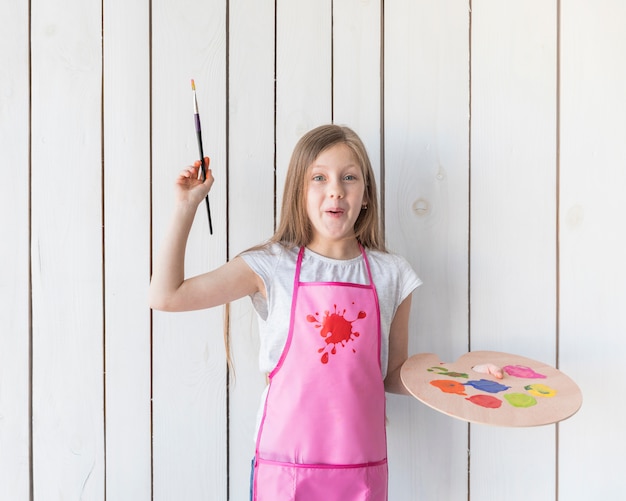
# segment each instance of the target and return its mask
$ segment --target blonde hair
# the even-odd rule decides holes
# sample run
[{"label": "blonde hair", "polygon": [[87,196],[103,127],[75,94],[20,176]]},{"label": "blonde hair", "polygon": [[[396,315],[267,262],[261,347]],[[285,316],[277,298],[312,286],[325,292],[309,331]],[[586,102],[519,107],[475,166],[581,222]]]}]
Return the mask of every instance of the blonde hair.
[{"label": "blonde hair", "polygon": [[[344,144],[352,150],[364,178],[365,188],[364,199],[367,203],[367,209],[362,209],[355,223],[355,235],[359,243],[367,248],[386,252],[380,224],[376,183],[370,160],[365,147],[358,135],[348,127],[330,124],[317,127],[300,138],[293,151],[286,176],[279,226],[268,242],[248,249],[248,251],[265,248],[271,243],[277,243],[287,248],[307,246],[312,238],[312,227],[306,211],[307,170],[322,152],[338,144]],[[236,378],[230,352],[229,332],[228,328],[230,309],[227,304],[225,317],[224,336],[229,377]]]},{"label": "blonde hair", "polygon": [[365,184],[364,199],[367,203],[367,208],[363,208],[355,223],[354,229],[357,240],[364,247],[382,251],[386,251],[380,226],[376,183],[370,160],[365,147],[358,135],[349,127],[328,124],[313,129],[300,138],[293,151],[286,176],[279,226],[270,241],[289,247],[307,246],[312,238],[312,227],[307,214],[306,207],[307,171],[309,167],[324,150],[339,144],[344,144],[351,149],[361,169]]}]

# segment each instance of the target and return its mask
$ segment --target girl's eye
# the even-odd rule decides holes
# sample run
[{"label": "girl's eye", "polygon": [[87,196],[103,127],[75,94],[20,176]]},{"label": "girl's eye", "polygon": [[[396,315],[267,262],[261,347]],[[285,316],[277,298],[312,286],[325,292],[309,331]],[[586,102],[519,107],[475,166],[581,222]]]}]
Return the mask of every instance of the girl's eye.
[{"label": "girl's eye", "polygon": [[324,176],[322,175],[316,175],[312,177],[313,181],[322,181],[324,180]]},{"label": "girl's eye", "polygon": [[345,180],[350,181],[356,180],[358,178],[354,175],[350,174],[344,177]]}]

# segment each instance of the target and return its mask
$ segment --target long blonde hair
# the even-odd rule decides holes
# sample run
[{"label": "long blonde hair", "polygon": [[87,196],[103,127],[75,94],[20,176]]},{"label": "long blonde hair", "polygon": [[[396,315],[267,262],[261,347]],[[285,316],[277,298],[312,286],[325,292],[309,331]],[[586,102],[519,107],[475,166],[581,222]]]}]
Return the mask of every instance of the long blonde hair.
[{"label": "long blonde hair", "polygon": [[[328,124],[313,129],[300,138],[293,151],[286,176],[279,226],[268,242],[247,250],[253,250],[266,247],[270,243],[277,243],[289,248],[305,246],[310,243],[313,233],[306,209],[307,169],[323,151],[338,144],[344,144],[352,150],[360,167],[365,183],[364,199],[367,203],[367,208],[362,209],[355,223],[355,235],[360,244],[367,248],[386,252],[380,225],[376,183],[370,160],[365,147],[358,135],[349,127]],[[229,375],[235,378],[234,368],[230,354],[229,331],[228,327],[230,310],[229,305],[226,306],[224,337]]]},{"label": "long blonde hair", "polygon": [[316,127],[300,138],[293,151],[286,176],[279,226],[270,240],[288,247],[308,245],[312,238],[312,228],[306,209],[307,169],[323,151],[338,144],[344,144],[350,148],[355,156],[364,177],[367,208],[363,208],[356,221],[354,227],[356,238],[364,247],[384,251],[385,247],[380,226],[376,183],[370,160],[365,147],[358,135],[348,127],[331,124]]}]

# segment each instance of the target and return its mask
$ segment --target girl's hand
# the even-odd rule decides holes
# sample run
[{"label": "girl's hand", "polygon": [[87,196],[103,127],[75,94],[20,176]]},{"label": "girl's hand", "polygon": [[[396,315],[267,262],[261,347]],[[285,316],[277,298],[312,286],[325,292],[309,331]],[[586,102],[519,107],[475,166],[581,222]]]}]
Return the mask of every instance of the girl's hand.
[{"label": "girl's hand", "polygon": [[189,203],[197,205],[204,199],[209,192],[214,181],[211,169],[209,168],[210,160],[208,157],[204,157],[206,178],[203,182],[198,172],[200,172],[200,161],[196,161],[193,165],[187,168],[180,173],[175,182],[176,198],[178,202],[185,203]]},{"label": "girl's hand", "polygon": [[472,367],[473,370],[477,372],[486,374],[490,374],[494,376],[498,379],[503,379],[503,372],[501,368],[491,363],[482,364]]}]

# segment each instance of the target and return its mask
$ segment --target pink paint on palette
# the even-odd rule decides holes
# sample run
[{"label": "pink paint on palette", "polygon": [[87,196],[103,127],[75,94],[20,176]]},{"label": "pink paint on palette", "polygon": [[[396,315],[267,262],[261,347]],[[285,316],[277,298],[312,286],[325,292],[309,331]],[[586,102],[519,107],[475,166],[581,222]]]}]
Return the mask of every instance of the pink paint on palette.
[{"label": "pink paint on palette", "polygon": [[524,366],[520,365],[508,365],[502,368],[509,375],[514,377],[530,379],[544,379],[547,377],[544,375],[536,372],[529,367]]}]

